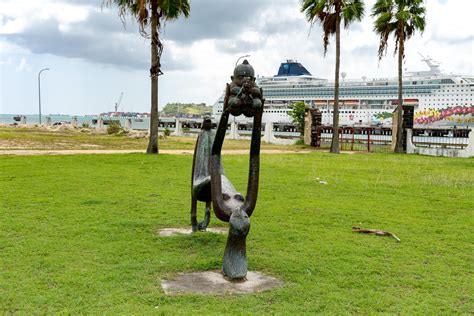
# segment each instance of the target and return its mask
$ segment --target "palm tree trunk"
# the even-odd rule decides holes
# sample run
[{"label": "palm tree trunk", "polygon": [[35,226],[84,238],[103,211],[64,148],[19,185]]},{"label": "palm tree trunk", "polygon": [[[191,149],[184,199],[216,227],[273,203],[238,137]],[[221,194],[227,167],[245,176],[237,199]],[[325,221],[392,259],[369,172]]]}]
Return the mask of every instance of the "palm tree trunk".
[{"label": "palm tree trunk", "polygon": [[339,144],[339,133],[338,129],[339,125],[339,82],[340,60],[340,16],[338,16],[336,22],[336,57],[335,76],[334,99],[333,124],[333,133],[330,152],[333,153],[340,153]]},{"label": "palm tree trunk", "polygon": [[403,113],[403,94],[402,90],[403,84],[403,77],[402,70],[404,51],[404,34],[403,30],[399,30],[400,34],[399,38],[398,61],[398,96],[397,119],[397,131],[395,149],[395,153],[404,153],[403,146],[403,134],[402,125],[403,117],[402,119]]},{"label": "palm tree trunk", "polygon": [[149,143],[147,149],[147,154],[158,154],[158,83],[159,67],[158,44],[159,40],[158,36],[158,22],[159,18],[158,13],[158,7],[156,1],[152,1],[151,10],[152,10],[151,23],[151,66],[150,70],[151,82],[151,106],[150,129],[150,134]]}]

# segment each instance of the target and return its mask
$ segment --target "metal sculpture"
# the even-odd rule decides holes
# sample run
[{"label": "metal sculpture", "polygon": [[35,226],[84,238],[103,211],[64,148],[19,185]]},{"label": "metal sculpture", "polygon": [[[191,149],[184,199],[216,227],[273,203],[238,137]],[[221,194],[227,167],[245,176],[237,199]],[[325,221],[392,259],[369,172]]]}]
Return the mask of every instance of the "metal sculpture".
[{"label": "metal sculpture", "polygon": [[[249,219],[255,207],[258,193],[261,126],[262,115],[264,102],[262,90],[255,84],[255,74],[252,66],[245,59],[242,64],[238,65],[234,70],[231,83],[227,84],[222,115],[216,132],[212,131],[210,118],[204,118],[202,131],[199,135],[196,144],[193,161],[191,220],[193,231],[205,230],[210,220],[210,206],[212,201],[213,210],[217,218],[230,224],[229,232],[222,265],[222,271],[224,276],[232,280],[244,279],[247,273],[246,238],[250,228],[250,223]],[[237,191],[225,175],[221,158],[222,147],[230,115],[238,116],[242,114],[253,119],[253,125],[250,152],[249,172],[246,197]],[[198,223],[196,213],[197,201],[205,202],[206,206],[204,220]]]}]

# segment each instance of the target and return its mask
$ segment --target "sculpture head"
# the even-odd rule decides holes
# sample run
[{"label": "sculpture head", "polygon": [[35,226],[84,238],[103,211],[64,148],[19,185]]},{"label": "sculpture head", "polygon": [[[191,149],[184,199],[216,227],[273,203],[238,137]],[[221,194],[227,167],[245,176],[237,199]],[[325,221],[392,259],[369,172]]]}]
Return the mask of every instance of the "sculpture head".
[{"label": "sculpture head", "polygon": [[208,115],[206,115],[203,117],[202,128],[200,129],[205,130],[211,130],[212,128],[212,121],[210,116]]},{"label": "sculpture head", "polygon": [[240,208],[236,208],[231,214],[229,222],[230,225],[227,243],[224,255],[222,270],[224,276],[234,281],[239,281],[244,280],[247,274],[248,266],[246,255],[246,237],[249,233],[250,225],[249,217],[245,211]]},{"label": "sculpture head", "polygon": [[245,59],[242,64],[240,64],[235,67],[233,76],[231,76],[232,82],[229,87],[229,97],[226,108],[232,115],[237,116],[243,114],[248,117],[253,117],[256,113],[258,111],[262,110],[263,101],[261,89],[256,84],[255,72],[252,66]]},{"label": "sculpture head", "polygon": [[248,233],[250,228],[250,222],[248,214],[240,208],[232,212],[229,222],[230,226],[229,234],[230,234],[236,237],[243,237],[247,236]]},{"label": "sculpture head", "polygon": [[255,72],[253,68],[249,63],[247,60],[244,60],[242,64],[237,65],[234,70],[233,76],[231,76],[231,78],[232,82],[239,86],[241,86],[246,82],[251,81],[255,81]]}]

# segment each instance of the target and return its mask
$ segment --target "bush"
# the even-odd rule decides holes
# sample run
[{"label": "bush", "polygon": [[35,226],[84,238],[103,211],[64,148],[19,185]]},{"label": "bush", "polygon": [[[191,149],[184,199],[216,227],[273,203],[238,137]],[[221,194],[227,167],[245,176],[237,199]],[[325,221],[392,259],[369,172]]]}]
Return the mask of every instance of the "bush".
[{"label": "bush", "polygon": [[295,143],[295,145],[301,146],[302,144],[304,146],[305,145],[304,140],[300,138],[301,139],[298,139]]},{"label": "bush", "polygon": [[89,123],[85,122],[82,123],[82,128],[90,128],[90,127]]},{"label": "bush", "polygon": [[171,132],[168,128],[165,128],[163,132],[165,137],[170,136]]},{"label": "bush", "polygon": [[110,123],[107,127],[107,132],[109,135],[114,134],[118,134],[122,131],[122,127],[121,127],[120,123],[118,123],[112,122],[114,123]]}]

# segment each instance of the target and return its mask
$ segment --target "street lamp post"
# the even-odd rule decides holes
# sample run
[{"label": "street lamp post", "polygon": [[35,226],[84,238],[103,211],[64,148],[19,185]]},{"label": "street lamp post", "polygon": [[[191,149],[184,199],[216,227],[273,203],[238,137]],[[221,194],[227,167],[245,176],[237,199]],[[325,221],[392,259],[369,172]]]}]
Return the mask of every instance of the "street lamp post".
[{"label": "street lamp post", "polygon": [[250,55],[242,55],[244,56],[240,56],[237,60],[235,64],[236,67],[237,65],[240,60],[240,59],[248,57],[250,57]]},{"label": "street lamp post", "polygon": [[49,68],[43,68],[45,69],[41,69],[38,74],[38,89],[39,113],[39,123],[41,126],[42,121],[41,120],[41,91],[40,76],[43,71],[50,70]]}]

